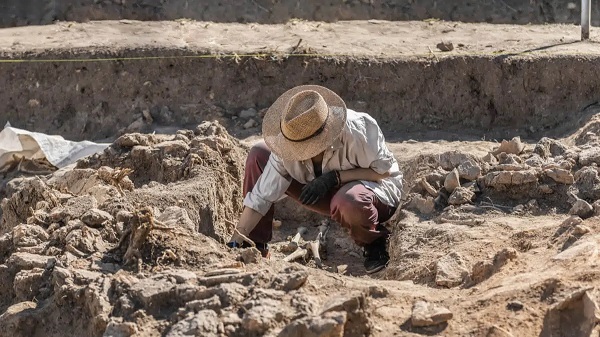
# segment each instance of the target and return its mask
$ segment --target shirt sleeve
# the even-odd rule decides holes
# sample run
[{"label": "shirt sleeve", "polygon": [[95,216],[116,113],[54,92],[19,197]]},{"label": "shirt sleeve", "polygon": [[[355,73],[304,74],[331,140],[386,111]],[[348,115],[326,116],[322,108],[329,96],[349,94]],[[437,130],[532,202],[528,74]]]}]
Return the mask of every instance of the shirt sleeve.
[{"label": "shirt sleeve", "polygon": [[390,171],[390,170],[395,163],[395,159],[392,153],[388,148],[385,142],[385,138],[376,121],[371,117],[365,114],[361,119],[361,123],[357,123],[355,132],[353,136],[356,143],[354,147],[358,153],[356,155],[357,160],[360,167],[370,168],[379,174],[384,174]]},{"label": "shirt sleeve", "polygon": [[280,199],[285,194],[291,183],[291,179],[281,160],[275,155],[275,154],[271,154],[267,163],[261,175],[255,185],[252,191],[248,192],[244,200],[243,204],[248,207],[258,212],[264,216],[269,210],[273,203]]}]

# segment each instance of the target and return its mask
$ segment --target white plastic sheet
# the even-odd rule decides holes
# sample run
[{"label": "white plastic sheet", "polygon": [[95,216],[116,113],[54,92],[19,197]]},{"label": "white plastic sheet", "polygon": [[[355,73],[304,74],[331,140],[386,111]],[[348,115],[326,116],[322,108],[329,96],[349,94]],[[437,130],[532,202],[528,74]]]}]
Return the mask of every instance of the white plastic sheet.
[{"label": "white plastic sheet", "polygon": [[71,164],[82,158],[104,150],[111,144],[103,143],[96,143],[89,141],[85,141],[77,142],[66,140],[62,137],[57,135],[47,135],[42,133],[32,132],[12,127],[8,123],[0,133],[0,168],[10,166],[11,162],[20,161],[22,158],[30,160],[41,159],[46,158],[47,161],[57,168],[61,168]]}]

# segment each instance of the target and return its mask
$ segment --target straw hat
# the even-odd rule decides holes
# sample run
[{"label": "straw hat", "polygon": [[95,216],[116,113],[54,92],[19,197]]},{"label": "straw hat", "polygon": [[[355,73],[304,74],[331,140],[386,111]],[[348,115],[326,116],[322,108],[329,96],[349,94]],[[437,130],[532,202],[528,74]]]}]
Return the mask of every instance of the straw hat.
[{"label": "straw hat", "polygon": [[346,123],[346,106],[343,100],[331,90],[317,85],[304,85],[290,89],[279,97],[268,110],[264,116],[262,129],[265,142],[272,152],[284,160],[295,161],[301,161],[309,159],[326,150],[339,137]]}]

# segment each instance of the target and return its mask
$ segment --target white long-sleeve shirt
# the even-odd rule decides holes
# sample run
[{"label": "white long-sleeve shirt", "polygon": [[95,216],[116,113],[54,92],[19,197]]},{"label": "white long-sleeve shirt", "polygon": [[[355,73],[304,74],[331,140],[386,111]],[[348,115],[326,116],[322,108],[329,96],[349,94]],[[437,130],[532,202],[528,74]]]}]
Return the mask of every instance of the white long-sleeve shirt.
[{"label": "white long-sleeve shirt", "polygon": [[[358,168],[370,168],[380,174],[390,173],[389,177],[378,182],[366,181],[360,181],[364,186],[373,191],[380,200],[390,206],[397,207],[400,202],[403,176],[396,160],[387,147],[384,137],[376,121],[366,113],[361,113],[348,109],[346,124],[340,136],[324,154],[322,164],[322,174],[335,170],[348,170]],[[293,178],[304,185],[316,178],[311,158],[304,161],[286,161],[272,153],[262,173],[251,192],[247,193],[244,200],[244,205],[264,215],[266,214],[273,203],[283,198]]]}]

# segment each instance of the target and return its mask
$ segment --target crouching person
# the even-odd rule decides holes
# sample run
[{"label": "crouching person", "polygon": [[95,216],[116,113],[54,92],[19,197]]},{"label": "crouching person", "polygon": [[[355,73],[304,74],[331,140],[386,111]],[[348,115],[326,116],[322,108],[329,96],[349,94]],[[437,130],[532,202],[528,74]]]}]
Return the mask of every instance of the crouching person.
[{"label": "crouching person", "polygon": [[[400,203],[402,183],[402,174],[394,157],[387,147],[382,133],[376,121],[368,115],[347,109],[343,100],[331,90],[317,85],[306,85],[293,88],[281,95],[266,112],[263,122],[263,140],[250,149],[246,163],[244,182],[244,207],[236,229],[253,241],[264,257],[269,256],[268,245],[272,238],[273,204],[287,195],[312,211],[328,216],[349,230],[353,240],[364,249],[364,265],[367,273],[374,273],[384,268],[389,260],[387,241],[390,233],[382,224],[391,218]],[[236,232],[228,243],[229,247],[242,247],[246,245]]]}]

